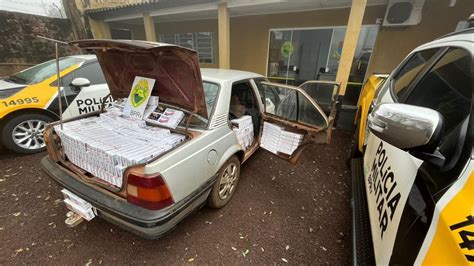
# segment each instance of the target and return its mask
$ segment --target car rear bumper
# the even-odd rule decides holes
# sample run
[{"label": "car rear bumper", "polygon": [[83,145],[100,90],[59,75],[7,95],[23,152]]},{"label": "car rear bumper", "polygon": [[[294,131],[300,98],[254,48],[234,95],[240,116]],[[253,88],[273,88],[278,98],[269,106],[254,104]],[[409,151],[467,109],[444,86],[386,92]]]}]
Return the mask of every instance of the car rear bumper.
[{"label": "car rear bumper", "polygon": [[363,158],[351,159],[352,189],[352,196],[351,200],[352,212],[352,229],[353,251],[352,249],[353,257],[353,265],[375,265],[375,260],[374,256],[372,238],[369,215],[363,171]]},{"label": "car rear bumper", "polygon": [[42,167],[49,176],[60,185],[90,203],[97,211],[98,216],[120,227],[145,238],[159,238],[171,230],[182,220],[187,216],[204,205],[214,183],[216,179],[217,175],[209,179],[203,186],[181,201],[176,203],[171,207],[165,210],[155,211],[145,209],[132,204],[123,199],[102,192],[84,183],[73,177],[71,172],[52,161],[46,155],[41,161]]}]

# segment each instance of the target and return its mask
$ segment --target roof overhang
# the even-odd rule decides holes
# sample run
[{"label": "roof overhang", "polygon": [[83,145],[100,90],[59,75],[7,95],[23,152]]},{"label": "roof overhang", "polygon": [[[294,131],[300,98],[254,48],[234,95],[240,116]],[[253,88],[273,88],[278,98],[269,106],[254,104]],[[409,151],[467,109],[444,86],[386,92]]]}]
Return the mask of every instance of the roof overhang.
[{"label": "roof overhang", "polygon": [[[167,0],[150,0],[147,3],[124,6],[105,8],[85,11],[87,15],[93,18],[101,19],[107,22],[111,22],[118,21],[130,23],[143,23],[143,13],[147,13],[158,22],[169,22],[189,20],[216,19],[217,15],[219,0],[177,0],[173,1]],[[249,0],[227,0],[227,5],[231,17],[279,13],[297,12],[302,11],[332,9],[347,8],[351,8],[351,0],[261,0],[257,1]],[[368,0],[367,5],[386,5],[389,0]]]}]

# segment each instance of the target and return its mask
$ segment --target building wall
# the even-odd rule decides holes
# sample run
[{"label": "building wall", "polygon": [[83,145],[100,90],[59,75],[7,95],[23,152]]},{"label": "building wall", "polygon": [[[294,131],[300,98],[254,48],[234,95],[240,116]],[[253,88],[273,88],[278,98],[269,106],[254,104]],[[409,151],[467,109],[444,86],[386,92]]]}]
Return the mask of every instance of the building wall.
[{"label": "building wall", "polygon": [[[333,9],[302,12],[274,14],[253,16],[237,17],[231,18],[230,28],[231,34],[231,68],[256,72],[266,76],[267,53],[268,53],[269,30],[277,28],[325,27],[336,26],[346,26],[347,24],[350,8],[345,8],[341,9]],[[377,18],[384,16],[385,6],[368,6],[364,16],[363,24],[375,24]]]},{"label": "building wall", "polygon": [[[0,14],[0,63],[8,63],[9,65],[0,66],[0,76],[12,74],[27,67],[25,64],[36,64],[55,58],[55,47],[53,43],[42,40],[35,37],[39,35],[64,41],[69,41],[73,40],[72,31],[69,20],[65,19],[52,18],[27,14],[1,11]],[[65,55],[79,52],[65,45],[60,45],[60,55]]]},{"label": "building wall", "polygon": [[[230,22],[231,54],[231,68],[251,71],[266,75],[266,69],[268,49],[269,29],[281,28],[327,27],[336,26],[346,26],[350,9],[346,8],[299,12],[236,17],[232,17]],[[371,60],[366,73],[390,73],[410,51],[419,45],[453,31],[460,20],[465,20],[474,10],[474,0],[457,0],[455,7],[449,8],[450,0],[425,0],[422,16],[422,20],[419,25],[404,27],[380,27]],[[217,19],[160,23],[154,24],[158,37],[160,33],[178,33],[204,31],[214,32],[215,54],[215,64],[202,65],[208,67],[218,67],[218,38]],[[385,15],[386,6],[368,6],[364,16],[363,24],[375,24],[377,19]],[[145,34],[143,24],[131,24],[112,22],[111,27],[132,29],[134,39],[145,39]]]},{"label": "building wall", "polygon": [[[231,68],[236,69],[250,71],[265,75],[267,60],[269,30],[275,28],[308,27],[341,26],[346,26],[350,9],[344,8],[338,9],[288,13],[284,13],[238,17],[231,18],[230,27],[231,49]],[[185,21],[180,22],[160,23],[155,24],[157,36],[161,33],[179,33],[205,31],[209,31],[214,32],[214,41],[216,50],[215,55],[215,60],[216,64],[203,64],[203,67],[218,67],[218,36],[217,19],[209,19],[207,20]],[[382,17],[385,10],[385,6],[371,6],[367,8],[364,18],[364,24],[375,24],[377,18]]]},{"label": "building wall", "polygon": [[474,13],[474,0],[457,0],[455,6],[450,9],[448,0],[426,0],[424,6],[422,13],[422,19],[420,24],[414,26],[404,27],[382,27],[379,32],[369,67],[368,66],[367,74],[376,73],[389,73],[402,61],[411,50],[422,44],[430,41],[455,30],[457,23],[462,20],[466,20],[470,14]]}]

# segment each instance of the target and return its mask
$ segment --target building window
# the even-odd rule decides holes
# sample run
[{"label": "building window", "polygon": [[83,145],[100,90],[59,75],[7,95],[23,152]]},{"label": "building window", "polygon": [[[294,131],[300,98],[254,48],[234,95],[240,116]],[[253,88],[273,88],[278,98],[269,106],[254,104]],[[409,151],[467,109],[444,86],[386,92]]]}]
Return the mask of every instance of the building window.
[{"label": "building window", "polygon": [[193,33],[182,33],[160,34],[159,37],[161,42],[179,45],[187,48],[192,49],[197,51],[199,56],[199,61],[202,63],[207,63],[214,64],[214,55],[213,32],[195,32]]},{"label": "building window", "polygon": [[111,38],[114,39],[125,39],[129,40],[133,39],[131,30],[129,29],[122,29],[116,28],[112,28],[110,29],[111,33]]},{"label": "building window", "polygon": [[[342,50],[346,27],[316,27],[314,28],[274,29],[270,30],[270,37],[268,57],[267,74],[268,78],[272,81],[298,86],[303,83],[309,80],[335,80],[338,68]],[[362,87],[366,72],[378,32],[378,25],[366,25],[362,26],[353,61],[343,105],[348,105],[353,106],[357,104],[358,96]],[[319,99],[325,102],[332,99]]]}]

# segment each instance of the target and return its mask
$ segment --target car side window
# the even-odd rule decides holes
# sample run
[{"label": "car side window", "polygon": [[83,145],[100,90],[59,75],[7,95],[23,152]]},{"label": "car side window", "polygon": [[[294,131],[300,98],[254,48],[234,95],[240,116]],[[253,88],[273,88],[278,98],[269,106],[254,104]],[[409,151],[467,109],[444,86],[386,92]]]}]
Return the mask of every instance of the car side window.
[{"label": "car side window", "polygon": [[[106,84],[105,78],[98,62],[92,62],[94,63],[87,64],[82,66],[78,69],[69,73],[61,78],[61,84],[65,87],[69,87],[73,80],[78,77],[82,77],[87,79],[90,81],[90,85]],[[50,86],[57,86],[57,82],[55,80]]]},{"label": "car side window", "polygon": [[[98,62],[92,62],[94,63],[87,64],[78,69],[78,70],[74,71],[74,78],[76,78],[80,77],[88,79],[90,81],[90,85],[106,84],[105,78]],[[64,83],[62,84],[66,84],[68,83]]]},{"label": "car side window", "polygon": [[251,84],[247,81],[243,82],[239,82],[232,85],[231,97],[230,102],[230,114],[231,118],[239,118],[245,115],[249,115],[254,116],[258,115],[259,111]]},{"label": "car side window", "polygon": [[275,114],[275,106],[278,106],[281,100],[280,97],[280,90],[275,87],[265,86],[261,83],[264,82],[268,82],[266,79],[262,78],[257,78],[259,79],[254,79],[255,83],[257,86],[262,103],[264,104],[266,109],[265,111],[268,113]]},{"label": "car side window", "polygon": [[433,59],[435,55],[439,50],[439,48],[430,49],[424,50],[414,53],[398,71],[394,77],[392,81],[392,91],[394,95],[399,100],[404,99],[409,87],[416,78],[421,71],[427,66],[429,61]]},{"label": "car side window", "polygon": [[[314,127],[322,127],[326,126],[326,120],[323,116],[320,110],[318,110],[308,98],[298,89],[293,89],[277,84],[262,84],[265,95],[265,111],[268,115],[269,113],[284,119]],[[278,100],[272,101],[266,96],[273,95],[273,91]],[[268,93],[272,91],[272,94]]]},{"label": "car side window", "polygon": [[409,95],[405,103],[428,108],[435,110],[442,114],[444,118],[444,130],[442,134],[442,138],[448,135],[464,121],[469,114],[471,105],[473,77],[472,68],[472,55],[466,50],[459,48],[450,48],[426,74]]},{"label": "car side window", "polygon": [[219,91],[219,86],[213,83],[205,82],[203,82],[204,94],[206,103],[207,111],[209,116],[212,114],[217,98]]}]

